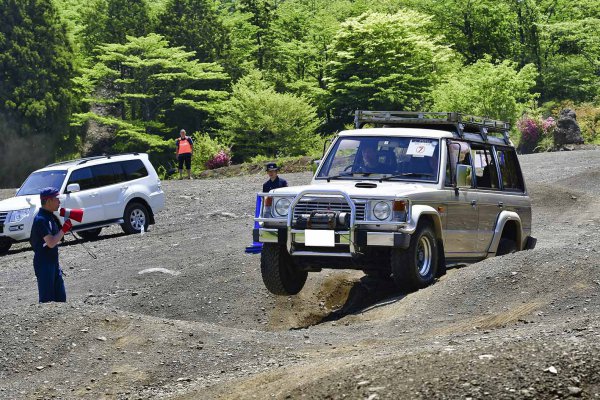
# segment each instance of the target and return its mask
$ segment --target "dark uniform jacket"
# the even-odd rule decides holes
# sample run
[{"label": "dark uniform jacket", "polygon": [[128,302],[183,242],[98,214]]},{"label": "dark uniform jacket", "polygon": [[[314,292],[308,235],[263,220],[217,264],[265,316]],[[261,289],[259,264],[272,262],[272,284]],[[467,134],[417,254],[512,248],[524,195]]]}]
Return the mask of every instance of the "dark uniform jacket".
[{"label": "dark uniform jacket", "polygon": [[284,187],[288,187],[288,184],[286,180],[277,176],[278,177],[274,180],[269,179],[266,183],[263,184],[263,192],[266,193],[273,189]]},{"label": "dark uniform jacket", "polygon": [[41,208],[34,219],[30,239],[34,253],[34,266],[53,265],[58,265],[58,245],[53,248],[48,248],[43,238],[48,235],[56,235],[60,229],[56,218],[53,213]]}]

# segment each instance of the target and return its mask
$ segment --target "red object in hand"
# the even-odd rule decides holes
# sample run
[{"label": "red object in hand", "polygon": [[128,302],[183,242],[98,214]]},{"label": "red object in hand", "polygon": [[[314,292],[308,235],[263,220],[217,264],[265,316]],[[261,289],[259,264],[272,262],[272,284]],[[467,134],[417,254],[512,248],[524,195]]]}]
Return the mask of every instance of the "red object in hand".
[{"label": "red object in hand", "polygon": [[64,223],[61,230],[62,230],[64,234],[65,234],[70,231],[73,225],[71,221],[68,218]]},{"label": "red object in hand", "polygon": [[61,217],[63,217],[66,219],[72,219],[78,222],[82,222],[84,211],[83,209],[73,209],[61,208],[59,212]]}]

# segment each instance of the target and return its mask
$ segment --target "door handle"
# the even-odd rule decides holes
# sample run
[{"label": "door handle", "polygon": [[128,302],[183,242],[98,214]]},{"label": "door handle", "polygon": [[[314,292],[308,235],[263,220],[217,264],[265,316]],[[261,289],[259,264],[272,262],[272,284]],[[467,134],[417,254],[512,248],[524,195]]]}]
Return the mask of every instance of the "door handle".
[{"label": "door handle", "polygon": [[477,206],[477,202],[476,200],[472,200],[471,203],[472,206],[475,207]]},{"label": "door handle", "polygon": [[91,192],[91,197],[96,197],[98,194],[98,192],[93,192],[92,194]]},{"label": "door handle", "polygon": [[503,206],[503,202],[498,202],[498,206],[499,208],[503,208],[504,204]]}]

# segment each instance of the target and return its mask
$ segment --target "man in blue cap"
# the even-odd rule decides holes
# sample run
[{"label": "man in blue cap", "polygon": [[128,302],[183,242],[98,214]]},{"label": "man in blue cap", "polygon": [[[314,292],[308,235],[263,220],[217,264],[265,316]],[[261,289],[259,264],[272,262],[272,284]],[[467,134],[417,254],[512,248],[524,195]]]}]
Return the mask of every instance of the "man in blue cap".
[{"label": "man in blue cap", "polygon": [[263,192],[266,193],[273,189],[284,187],[288,187],[288,184],[286,180],[278,176],[278,172],[279,168],[276,163],[272,162],[267,164],[266,167],[267,173],[269,177],[269,180],[263,184]]},{"label": "man in blue cap", "polygon": [[33,263],[38,285],[39,297],[39,302],[42,303],[54,301],[57,302],[66,302],[66,293],[61,269],[59,265],[58,256],[58,244],[64,236],[72,227],[71,221],[67,219],[61,228],[58,218],[53,214],[59,209],[60,201],[58,198],[59,192],[56,188],[50,187],[46,187],[40,193],[41,207],[33,222],[30,239],[34,252],[34,259]]}]

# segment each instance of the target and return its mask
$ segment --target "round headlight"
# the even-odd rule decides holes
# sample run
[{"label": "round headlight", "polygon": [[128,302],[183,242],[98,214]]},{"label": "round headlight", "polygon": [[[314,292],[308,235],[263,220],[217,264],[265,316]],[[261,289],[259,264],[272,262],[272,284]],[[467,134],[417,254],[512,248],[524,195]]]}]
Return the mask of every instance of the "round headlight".
[{"label": "round headlight", "polygon": [[373,210],[373,215],[379,220],[385,220],[389,218],[391,212],[391,208],[388,202],[378,202],[374,205]]},{"label": "round headlight", "polygon": [[280,216],[285,216],[288,214],[290,205],[291,203],[289,199],[285,198],[281,198],[275,201],[275,213]]}]

